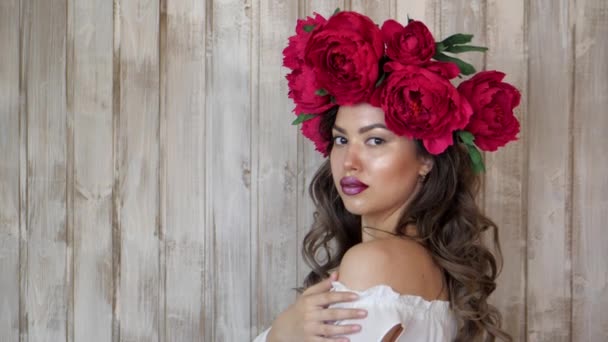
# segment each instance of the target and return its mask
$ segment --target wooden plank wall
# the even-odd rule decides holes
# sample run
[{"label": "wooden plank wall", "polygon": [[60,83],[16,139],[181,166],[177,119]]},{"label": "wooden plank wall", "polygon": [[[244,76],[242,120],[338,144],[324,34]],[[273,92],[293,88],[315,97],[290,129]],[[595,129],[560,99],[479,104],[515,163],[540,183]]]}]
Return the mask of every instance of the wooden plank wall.
[{"label": "wooden plank wall", "polygon": [[517,114],[523,126],[519,141],[496,153],[488,153],[480,204],[499,226],[505,265],[492,301],[502,310],[505,328],[519,341],[608,341],[608,238],[603,229],[608,218],[608,158],[604,151],[608,141],[608,2],[601,0],[389,0],[298,0],[133,0],[4,0],[0,4],[0,342],[49,341],[248,341],[259,333],[296,298],[295,290],[309,271],[300,254],[301,242],[313,218],[307,187],[322,158],[293,125],[281,52],[298,19],[316,11],[328,17],[336,7],[364,12],[379,23],[390,17],[405,23],[408,16],[425,21],[438,40],[456,32],[475,33],[475,43],[491,48],[487,54],[472,53],[465,57],[479,69],[500,69],[524,94]]}]

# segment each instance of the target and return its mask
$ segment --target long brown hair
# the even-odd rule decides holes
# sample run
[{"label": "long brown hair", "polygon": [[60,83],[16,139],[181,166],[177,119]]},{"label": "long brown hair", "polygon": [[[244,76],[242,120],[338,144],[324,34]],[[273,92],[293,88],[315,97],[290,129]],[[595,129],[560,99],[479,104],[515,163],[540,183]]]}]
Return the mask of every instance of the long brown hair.
[{"label": "long brown hair", "polygon": [[[496,224],[482,213],[475,201],[480,185],[480,178],[473,170],[466,148],[456,143],[439,155],[432,155],[417,141],[417,155],[421,157],[433,159],[433,166],[421,188],[402,214],[395,234],[418,241],[429,251],[435,261],[442,269],[448,286],[450,306],[459,320],[459,330],[455,341],[494,341],[496,337],[506,341],[512,341],[511,336],[501,329],[501,316],[498,310],[486,301],[496,287],[496,280],[502,265],[502,257]],[[314,223],[304,239],[302,253],[305,261],[312,269],[305,279],[302,287],[298,288],[299,292],[329,276],[329,271],[339,266],[343,256],[349,248],[361,242],[361,218],[347,211],[334,185],[329,160],[326,160],[317,171],[309,187],[309,192],[315,206]],[[329,142],[328,154],[332,147],[331,131],[337,115],[337,106],[323,115],[320,127],[321,135]],[[417,237],[406,236],[404,229],[408,224],[415,224],[417,232]],[[491,235],[492,249],[484,244],[484,232]]]}]

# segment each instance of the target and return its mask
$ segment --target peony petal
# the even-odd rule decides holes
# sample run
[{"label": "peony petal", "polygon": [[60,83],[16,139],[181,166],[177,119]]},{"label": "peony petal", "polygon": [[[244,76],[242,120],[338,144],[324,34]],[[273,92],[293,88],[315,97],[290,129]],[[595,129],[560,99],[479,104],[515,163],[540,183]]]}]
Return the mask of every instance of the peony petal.
[{"label": "peony petal", "polygon": [[423,144],[428,152],[434,155],[437,155],[445,151],[449,146],[453,145],[453,140],[452,131],[450,133],[440,137],[433,139],[422,139]]}]

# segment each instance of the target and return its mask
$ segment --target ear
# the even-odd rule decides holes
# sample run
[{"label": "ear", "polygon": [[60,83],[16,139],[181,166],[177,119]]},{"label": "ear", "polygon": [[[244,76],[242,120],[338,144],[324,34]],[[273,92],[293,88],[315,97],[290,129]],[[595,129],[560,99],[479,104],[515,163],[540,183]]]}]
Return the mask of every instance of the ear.
[{"label": "ear", "polygon": [[424,157],[423,159],[422,157],[421,164],[419,170],[419,175],[424,177],[425,176],[432,170],[434,164],[434,160],[432,158]]}]

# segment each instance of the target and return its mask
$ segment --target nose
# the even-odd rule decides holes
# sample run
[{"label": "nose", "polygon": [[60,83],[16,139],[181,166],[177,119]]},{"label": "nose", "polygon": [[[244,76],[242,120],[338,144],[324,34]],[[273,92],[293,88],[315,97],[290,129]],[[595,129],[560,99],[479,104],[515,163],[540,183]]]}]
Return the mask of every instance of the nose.
[{"label": "nose", "polygon": [[360,170],[360,152],[359,147],[355,144],[349,144],[346,148],[344,158],[344,167],[346,171],[353,170]]}]

